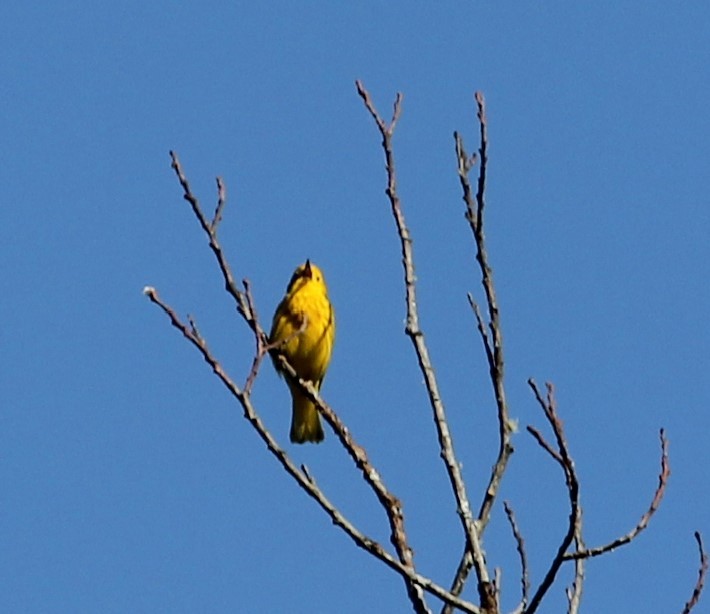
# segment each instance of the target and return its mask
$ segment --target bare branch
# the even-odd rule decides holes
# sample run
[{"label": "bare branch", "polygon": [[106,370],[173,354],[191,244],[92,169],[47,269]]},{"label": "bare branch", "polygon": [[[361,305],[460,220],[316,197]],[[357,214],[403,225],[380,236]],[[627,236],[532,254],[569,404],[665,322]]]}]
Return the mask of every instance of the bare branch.
[{"label": "bare branch", "polygon": [[[243,408],[245,417],[251,424],[265,443],[268,449],[287,472],[319,505],[328,515],[333,523],[344,531],[356,545],[373,555],[399,574],[408,583],[414,584],[462,611],[472,614],[481,614],[481,610],[476,606],[453,595],[430,579],[418,574],[411,565],[406,565],[391,555],[376,541],[360,532],[330,501],[318,487],[313,478],[307,470],[299,470],[285,450],[281,448],[263,423],[252,405],[250,396],[237,386],[210,351],[204,339],[195,335],[190,327],[182,322],[173,309],[161,300],[154,288],[146,287],[143,293],[167,315],[171,323],[199,352],[228,390],[237,400]],[[323,409],[324,404],[310,383],[303,386]],[[418,611],[427,612],[428,608]]]},{"label": "bare branch", "polygon": [[471,293],[467,293],[467,298],[476,318],[477,328],[481,336],[489,365],[494,363],[494,354],[489,335],[479,306]]},{"label": "bare branch", "polygon": [[391,137],[394,131],[397,122],[401,114],[401,104],[404,96],[398,91],[393,106],[393,115],[389,127],[384,121],[377,111],[372,101],[369,93],[360,80],[356,80],[356,86],[358,93],[362,98],[367,109],[375,121],[383,137],[387,134]]},{"label": "bare branch", "polygon": [[[172,165],[183,188],[184,197],[190,204],[201,226],[209,238],[209,243],[224,277],[226,289],[236,302],[238,312],[246,321],[255,335],[256,351],[252,366],[246,381],[243,394],[249,395],[264,356],[268,352],[272,352],[277,360],[288,366],[285,370],[293,381],[297,381],[304,388],[304,383],[299,379],[284,357],[278,354],[278,349],[268,343],[268,338],[259,324],[253,298],[248,280],[244,280],[244,292],[240,291],[236,286],[233,276],[216,236],[216,228],[224,203],[225,190],[221,179],[217,179],[218,191],[218,202],[213,223],[208,225],[197,199],[192,193],[189,184],[176,155],[171,151]],[[377,473],[369,463],[363,449],[356,445],[341,422],[330,408],[320,407],[329,422],[339,435],[342,442],[374,491],[386,512],[391,527],[391,540],[402,563],[414,569],[413,552],[407,541],[401,502],[384,487]],[[403,576],[410,598],[416,612],[423,614],[429,612],[422,589],[407,576]],[[305,319],[300,330],[293,335],[301,334],[307,325]],[[393,122],[397,119],[399,105],[396,104]],[[317,404],[323,404],[317,396]]]},{"label": "bare branch", "polygon": [[[176,174],[183,189],[183,197],[190,205],[202,228],[209,238],[209,245],[215,256],[223,276],[226,291],[232,296],[236,304],[237,311],[243,316],[249,326],[255,331],[256,321],[249,309],[245,295],[238,288],[217,238],[216,231],[217,222],[209,223],[206,218],[196,197],[192,192],[177,155],[173,150],[170,155],[172,161],[171,165]],[[219,200],[215,214],[215,221],[221,211]],[[219,198],[223,198],[223,194],[219,193]]]},{"label": "bare branch", "polygon": [[[333,409],[323,400],[312,382],[301,379],[260,325],[249,281],[244,278],[242,290],[237,285],[216,234],[226,205],[226,188],[222,179],[217,176],[217,201],[212,220],[208,220],[191,188],[176,154],[170,151],[171,161],[185,198],[208,238],[229,295],[234,299],[236,308],[254,334],[256,348],[251,367],[242,389],[231,379],[211,352],[191,315],[185,324],[151,286],[144,289],[145,295],[165,313],[173,326],[193,345],[243,409],[246,418],[287,473],[358,546],[398,573],[404,582],[415,613],[430,614],[425,592],[443,600],[443,614],[455,609],[473,614],[498,614],[502,571],[497,567],[491,580],[482,542],[513,449],[511,436],[517,428],[509,413],[504,385],[504,354],[499,308],[485,241],[484,223],[488,149],[487,122],[484,96],[478,91],[475,96],[480,137],[478,152],[468,156],[461,135],[454,133],[458,172],[463,194],[465,215],[472,232],[485,300],[482,310],[469,292],[468,298],[485,351],[495,399],[499,429],[499,449],[476,516],[472,511],[429,353],[419,321],[413,251],[413,242],[398,194],[392,138],[402,111],[402,95],[397,92],[389,124],[381,117],[361,81],[356,81],[357,91],[381,134],[387,174],[386,191],[400,242],[404,278],[406,310],[405,334],[410,338],[426,386],[443,462],[452,488],[465,537],[464,550],[449,591],[417,572],[405,528],[402,502],[389,490],[368,456]],[[385,511],[390,529],[390,540],[396,554],[358,530],[327,498],[306,465],[297,467],[269,432],[251,403],[251,392],[266,354],[270,354],[291,383],[295,382],[314,404],[337,437]],[[521,568],[521,601],[513,614],[535,614],[565,561],[574,561],[575,571],[572,585],[566,589],[569,614],[579,614],[586,559],[609,552],[634,540],[648,525],[664,497],[670,474],[668,442],[661,428],[661,466],[657,486],[649,508],[630,532],[604,545],[588,549],[583,541],[579,482],[557,408],[552,385],[547,383],[545,397],[532,379],[527,381],[551,428],[555,442],[548,441],[538,429],[529,425],[526,430],[563,470],[570,507],[567,530],[539,586],[530,598],[530,582],[525,543],[509,502],[503,504],[515,540]],[[702,594],[709,564],[700,533],[695,533],[700,559],[697,582],[682,613],[690,613]],[[479,606],[459,598],[472,568],[476,571]],[[478,161],[479,169],[475,191],[468,174]],[[305,322],[294,335],[303,334]]]},{"label": "bare branch", "polygon": [[699,550],[700,563],[697,581],[690,599],[685,605],[682,614],[689,614],[698,602],[704,587],[705,580],[708,570],[709,564],[708,555],[705,551],[703,546],[702,537],[700,533],[696,531],[694,534]]},{"label": "bare branch", "polygon": [[315,480],[310,472],[309,468],[305,464],[301,464],[300,468],[309,482],[315,484]]},{"label": "bare branch", "polygon": [[541,447],[557,462],[564,467],[564,462],[559,452],[554,449],[545,439],[538,429],[528,424],[527,430],[536,440]]},{"label": "bare branch", "polygon": [[[481,526],[485,527],[502,478],[513,450],[511,439],[514,428],[509,416],[504,385],[504,360],[502,331],[496,292],[485,243],[484,220],[485,195],[488,159],[487,123],[484,98],[482,92],[476,92],[477,114],[480,129],[479,168],[476,197],[477,212],[475,217],[468,217],[476,245],[476,259],[479,264],[488,310],[490,334],[493,342],[493,352],[492,361],[489,352],[489,367],[498,411],[499,433],[499,451],[478,516]],[[468,179],[466,174],[461,179],[465,197],[467,191],[465,185]],[[468,200],[464,199],[467,205],[467,210],[471,211]],[[470,197],[470,187],[468,191]]]},{"label": "bare branch", "polygon": [[[499,450],[477,515],[477,525],[482,535],[486,527],[510,457],[513,452],[512,439],[514,425],[509,416],[504,385],[504,359],[502,333],[497,298],[486,247],[484,225],[485,194],[488,158],[488,139],[484,97],[481,92],[476,92],[475,96],[480,136],[478,155],[474,154],[470,156],[466,153],[462,137],[458,132],[454,134],[458,173],[466,209],[465,216],[471,228],[476,248],[476,259],[478,263],[487,306],[488,324],[485,323],[479,308],[471,294],[467,297],[476,317],[477,326],[483,342],[489,367],[489,372],[496,402],[499,431]],[[450,589],[455,594],[461,594],[473,561],[467,547],[462,556]],[[475,195],[469,177],[470,171],[477,160],[480,160],[477,187]],[[448,614],[451,608],[444,608],[443,613]]]},{"label": "bare branch", "polygon": [[528,604],[528,594],[530,586],[528,566],[524,540],[517,524],[513,510],[508,501],[504,501],[504,509],[516,542],[516,547],[520,558],[521,568],[521,602],[519,607],[516,611],[522,612]]},{"label": "bare branch", "polygon": [[565,560],[584,558],[591,558],[614,550],[619,547],[629,543],[641,533],[648,525],[652,517],[657,510],[663,498],[671,472],[669,463],[668,444],[664,429],[661,429],[659,434],[661,445],[661,468],[658,479],[658,485],[651,503],[648,509],[643,515],[637,525],[625,535],[620,537],[605,545],[588,549],[578,550],[565,555]]},{"label": "bare branch", "polygon": [[[356,443],[349,430],[329,405],[322,400],[318,391],[311,382],[299,378],[292,366],[288,363],[284,356],[279,354],[277,358],[280,367],[292,381],[296,382],[315,404],[346,450],[385,510],[390,526],[390,540],[396,551],[401,562],[409,567],[414,568],[413,551],[409,545],[405,528],[403,509],[401,501],[387,489],[382,478],[370,461],[364,448]],[[425,607],[422,594],[409,595],[421,602],[421,606]],[[416,587],[412,584],[407,588],[412,590]]]},{"label": "bare branch", "polygon": [[201,341],[202,339],[193,316],[192,316],[188,314],[187,318],[190,325],[190,328],[193,335],[194,335],[197,340]]},{"label": "bare branch", "polygon": [[392,143],[392,136],[397,120],[401,113],[402,94],[397,94],[391,123],[387,125],[375,108],[368,92],[360,81],[356,81],[357,90],[380,132],[386,163],[388,181],[386,191],[400,239],[404,272],[407,312],[406,334],[412,341],[427,389],[437,431],[442,456],[457,503],[457,509],[466,537],[467,547],[472,553],[479,583],[479,595],[481,599],[481,608],[485,611],[493,608],[490,602],[490,580],[483,551],[479,539],[479,532],[473,520],[471,510],[459,464],[456,458],[443,404],[423,333],[419,326],[412,241],[405,219],[396,187],[396,176]]},{"label": "bare branch", "polygon": [[[255,339],[256,349],[251,369],[244,385],[244,390],[245,394],[249,395],[259,370],[262,360],[270,348],[266,334],[258,329],[253,329]],[[251,286],[248,279],[244,279],[242,282],[249,312],[253,318],[256,323],[258,318],[251,290]]]},{"label": "bare branch", "polygon": [[[585,559],[577,559],[575,562],[575,569],[574,578],[571,586],[565,591],[568,599],[568,614],[578,614],[580,606],[585,576]],[[575,537],[574,535],[575,547],[578,550],[585,548],[582,533],[582,510],[580,506],[578,523],[577,521],[575,528]]]},{"label": "bare branch", "polygon": [[557,455],[548,443],[543,444],[544,439],[536,437],[539,443],[561,466],[565,475],[565,479],[570,503],[570,511],[567,531],[545,576],[530,601],[526,614],[531,614],[536,611],[545,595],[553,583],[559,570],[565,559],[565,555],[576,535],[581,535],[581,508],[579,502],[579,484],[573,460],[570,456],[562,422],[557,414],[553,387],[548,382],[546,399],[543,397],[534,381],[531,378],[528,382],[551,427],[554,434],[557,448]]},{"label": "bare branch", "polygon": [[226,188],[221,177],[217,177],[216,180],[218,195],[218,200],[214,215],[210,226],[213,231],[216,231],[217,227],[222,219],[222,213],[226,200]]}]

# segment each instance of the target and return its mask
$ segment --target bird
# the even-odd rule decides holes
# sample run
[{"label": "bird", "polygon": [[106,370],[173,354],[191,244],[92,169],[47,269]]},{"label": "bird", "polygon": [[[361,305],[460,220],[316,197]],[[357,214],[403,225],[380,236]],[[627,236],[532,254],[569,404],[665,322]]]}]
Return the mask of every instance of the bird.
[{"label": "bird", "polygon": [[[330,362],[335,338],[335,317],[322,271],[314,264],[307,260],[295,269],[285,293],[274,314],[269,341],[275,352],[283,355],[301,379],[311,381],[316,390],[320,389]],[[290,441],[299,444],[307,442],[319,443],[325,438],[317,408],[297,383],[285,377],[292,397],[292,419],[290,431]],[[280,375],[284,375],[278,360],[274,358],[274,364]]]}]

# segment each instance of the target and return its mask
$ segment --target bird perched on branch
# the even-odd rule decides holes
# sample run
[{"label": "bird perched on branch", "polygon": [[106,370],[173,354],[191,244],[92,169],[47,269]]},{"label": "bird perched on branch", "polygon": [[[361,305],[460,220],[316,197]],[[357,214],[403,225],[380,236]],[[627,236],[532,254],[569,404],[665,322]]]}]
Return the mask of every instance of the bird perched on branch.
[{"label": "bird perched on branch", "polygon": [[[320,388],[330,362],[335,335],[335,321],[333,308],[328,297],[327,289],[322,271],[308,260],[303,264],[297,267],[290,280],[285,295],[275,312],[270,335],[270,342],[287,360],[301,379],[311,381],[316,389]],[[286,377],[293,401],[293,407],[290,440],[295,443],[313,442],[317,443],[325,439],[317,409],[298,384]],[[274,361],[277,370],[283,375],[278,363]]]}]

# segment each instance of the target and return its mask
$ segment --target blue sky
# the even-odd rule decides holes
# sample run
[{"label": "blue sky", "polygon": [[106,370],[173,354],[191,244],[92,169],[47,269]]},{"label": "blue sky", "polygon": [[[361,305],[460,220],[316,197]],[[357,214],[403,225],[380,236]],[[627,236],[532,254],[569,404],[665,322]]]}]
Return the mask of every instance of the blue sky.
[{"label": "blue sky", "polygon": [[[249,278],[265,326],[296,264],[310,257],[324,269],[338,318],[336,349],[323,392],[402,500],[419,571],[448,585],[463,542],[416,362],[403,332],[405,311],[398,241],[388,207],[380,139],[354,88],[360,78],[388,116],[397,90],[405,95],[395,140],[400,194],[414,240],[421,317],[472,499],[478,501],[495,455],[497,425],[482,351],[465,293],[482,297],[456,174],[452,132],[459,129],[472,151],[478,143],[473,91],[483,90],[488,104],[490,147],[487,236],[502,313],[511,414],[523,425],[545,425],[525,382],[553,380],[582,485],[587,544],[601,544],[631,529],[650,502],[659,469],[658,428],[667,428],[673,475],[662,507],[638,542],[588,564],[583,612],[680,611],[697,576],[696,528],[710,541],[709,356],[710,119],[710,7],[656,2],[536,3],[441,2],[103,3],[78,2],[5,4],[0,11],[0,252],[2,259],[0,321],[0,610],[11,612],[389,612],[409,610],[400,579],[355,547],[278,467],[202,360],[140,292],[149,283],[181,314],[194,314],[203,334],[233,376],[242,382],[252,359],[253,341],[224,293],[218,272],[169,166],[168,150],[175,149],[206,209],[215,206],[214,176],[225,178],[229,201],[219,232],[236,276]],[[253,393],[258,411],[298,463],[306,463],[322,488],[363,531],[386,543],[386,519],[330,433],[320,447],[288,445],[289,402],[286,387],[266,364]],[[503,489],[527,541],[533,585],[540,581],[565,529],[567,509],[561,473],[522,429]],[[518,601],[518,568],[514,544],[499,505],[485,539],[489,563],[503,568],[503,603],[509,611]],[[542,611],[562,612],[567,569]]]}]

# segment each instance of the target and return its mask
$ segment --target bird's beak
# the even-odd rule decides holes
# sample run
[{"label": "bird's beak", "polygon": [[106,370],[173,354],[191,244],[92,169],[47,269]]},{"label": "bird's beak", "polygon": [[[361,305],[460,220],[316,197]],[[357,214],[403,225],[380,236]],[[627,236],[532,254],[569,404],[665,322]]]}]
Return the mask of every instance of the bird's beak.
[{"label": "bird's beak", "polygon": [[312,277],[312,273],[311,264],[309,259],[307,259],[305,265],[304,272],[304,276],[308,277],[310,280]]}]

